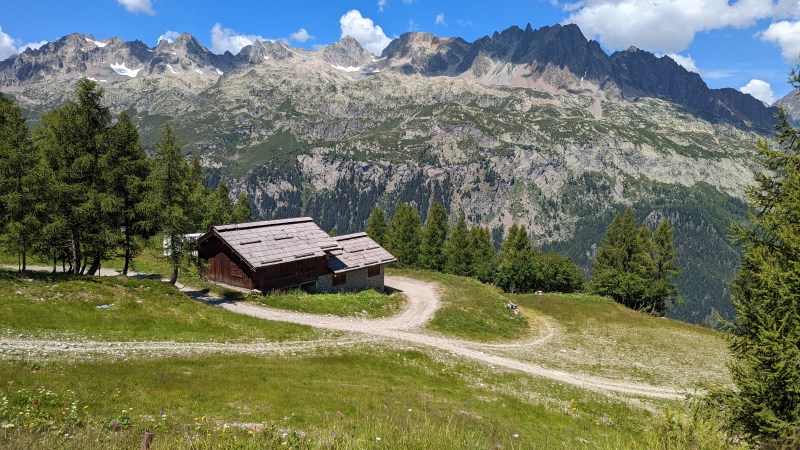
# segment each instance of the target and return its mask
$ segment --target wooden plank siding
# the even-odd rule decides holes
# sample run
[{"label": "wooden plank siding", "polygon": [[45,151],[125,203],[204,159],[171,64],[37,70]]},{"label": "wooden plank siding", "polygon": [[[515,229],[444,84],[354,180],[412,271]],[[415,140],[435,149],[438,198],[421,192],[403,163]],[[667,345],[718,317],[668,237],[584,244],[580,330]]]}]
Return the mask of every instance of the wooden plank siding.
[{"label": "wooden plank siding", "polygon": [[257,289],[264,292],[307,284],[315,282],[318,277],[328,273],[328,256],[307,259],[264,267],[254,271],[234,252],[226,245],[214,236],[202,242],[198,254],[207,264],[203,274],[213,281],[219,282],[248,289]]}]

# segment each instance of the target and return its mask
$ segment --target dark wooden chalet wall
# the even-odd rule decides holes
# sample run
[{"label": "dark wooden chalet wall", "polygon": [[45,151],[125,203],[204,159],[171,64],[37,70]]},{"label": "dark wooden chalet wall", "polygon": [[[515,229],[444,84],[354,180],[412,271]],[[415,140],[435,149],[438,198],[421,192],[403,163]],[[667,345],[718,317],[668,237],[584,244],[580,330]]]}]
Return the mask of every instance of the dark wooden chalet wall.
[{"label": "dark wooden chalet wall", "polygon": [[203,274],[212,280],[249,289],[257,289],[265,292],[315,282],[318,277],[329,273],[327,256],[297,261],[260,268],[255,273],[228,247],[221,242],[216,236],[212,236],[201,244],[198,255],[208,264]]}]

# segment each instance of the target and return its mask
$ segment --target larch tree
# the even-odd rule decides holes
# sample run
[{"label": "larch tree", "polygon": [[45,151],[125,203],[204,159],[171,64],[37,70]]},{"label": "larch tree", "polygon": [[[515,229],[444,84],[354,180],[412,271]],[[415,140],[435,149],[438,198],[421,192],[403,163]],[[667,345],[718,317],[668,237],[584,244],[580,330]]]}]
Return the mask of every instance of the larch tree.
[{"label": "larch tree", "polygon": [[[722,393],[723,411],[727,410],[730,428],[756,446],[764,448],[800,448],[800,132],[790,125],[782,109],[779,115],[777,147],[760,140],[757,145],[757,161],[763,169],[755,175],[756,184],[746,191],[751,211],[748,225],[733,225],[735,239],[744,249],[739,272],[732,285],[732,298],[737,314],[735,320],[725,325],[730,337],[732,360],[729,366],[736,387]],[[792,71],[795,88],[800,82],[797,71]]]},{"label": "larch tree", "polygon": [[250,222],[254,220],[253,210],[248,196],[246,192],[242,191],[239,195],[234,209],[231,216],[231,221],[234,223],[241,223]]},{"label": "larch tree", "polygon": [[142,205],[142,210],[150,219],[151,228],[161,230],[169,242],[166,251],[172,267],[171,285],[177,281],[179,268],[185,265],[189,255],[184,235],[194,231],[190,210],[194,205],[192,197],[196,182],[178,143],[171,126],[167,124],[162,131],[158,140],[150,174],[147,181],[148,191],[145,201]]},{"label": "larch tree", "polygon": [[443,205],[439,202],[434,202],[428,212],[428,216],[425,225],[422,230],[420,254],[419,262],[421,268],[441,272],[445,266],[446,256],[444,251],[444,247],[448,232],[447,213]]},{"label": "larch tree", "polygon": [[418,267],[421,238],[421,227],[419,213],[414,207],[407,203],[401,203],[396,208],[388,228],[386,239],[387,248],[398,260],[397,265],[404,268],[413,267]]},{"label": "larch tree", "polygon": [[388,228],[388,224],[385,212],[379,207],[375,207],[372,212],[367,222],[365,232],[377,243],[382,246],[386,247],[386,236]]},{"label": "larch tree", "polygon": [[507,292],[520,293],[532,291],[542,283],[543,277],[543,270],[541,258],[537,258],[537,254],[534,250],[526,227],[514,224],[509,230],[508,235],[504,241],[498,258],[499,262],[495,276],[494,284]]},{"label": "larch tree", "polygon": [[210,197],[208,209],[208,213],[204,221],[203,230],[208,230],[214,226],[222,225],[232,223],[239,223],[236,221],[232,220],[233,212],[233,205],[230,198],[230,189],[223,178],[219,183],[217,188]]},{"label": "larch tree", "polygon": [[78,83],[76,90],[76,99],[68,101],[64,106],[42,114],[41,125],[35,131],[35,143],[45,157],[54,177],[53,190],[58,199],[57,212],[59,217],[55,218],[65,224],[72,255],[72,269],[74,273],[83,273],[87,262],[91,260],[90,275],[98,269],[102,258],[107,257],[116,244],[118,233],[111,218],[114,202],[110,200],[108,191],[104,185],[103,162],[108,151],[107,135],[110,128],[111,114],[108,108],[102,105],[103,92],[93,81],[83,78]]},{"label": "larch tree", "polygon": [[147,237],[146,228],[143,224],[145,220],[141,213],[140,205],[144,198],[145,192],[145,184],[149,171],[149,161],[140,144],[139,133],[129,114],[123,110],[117,121],[108,134],[109,153],[105,156],[106,160],[102,165],[106,168],[104,173],[105,183],[111,193],[111,200],[115,202],[112,208],[116,213],[116,222],[123,231],[122,245],[124,258],[123,274],[127,274],[131,259],[140,253],[142,248],[141,239]]},{"label": "larch tree", "polygon": [[446,259],[444,269],[446,273],[463,276],[470,276],[472,264],[471,259],[471,250],[469,246],[469,232],[466,222],[465,215],[461,213],[456,223],[449,232],[448,238],[445,244],[445,253]]},{"label": "larch tree", "polygon": [[19,256],[19,270],[25,272],[27,264],[27,258],[42,227],[37,212],[36,191],[33,179],[35,168],[38,163],[38,155],[34,150],[25,119],[17,103],[0,94],[0,231],[0,242],[4,249]]},{"label": "larch tree", "polygon": [[485,283],[490,282],[494,279],[495,271],[495,250],[492,241],[490,229],[476,225],[470,228],[469,237],[470,258],[472,266],[470,270],[471,274],[480,281]]}]

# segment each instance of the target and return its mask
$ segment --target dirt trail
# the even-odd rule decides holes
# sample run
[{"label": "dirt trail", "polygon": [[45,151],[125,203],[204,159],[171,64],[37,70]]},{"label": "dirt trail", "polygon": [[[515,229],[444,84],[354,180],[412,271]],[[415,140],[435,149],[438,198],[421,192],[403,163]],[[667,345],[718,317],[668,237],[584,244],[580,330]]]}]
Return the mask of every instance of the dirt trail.
[{"label": "dirt trail", "polygon": [[[685,393],[675,388],[654,386],[571,373],[484,352],[490,348],[493,344],[480,344],[423,333],[422,326],[430,320],[440,304],[437,288],[432,284],[404,277],[386,276],[386,285],[403,292],[407,298],[407,309],[400,314],[389,318],[373,320],[358,318],[345,318],[293,312],[260,306],[248,303],[216,299],[213,303],[229,311],[262,319],[296,323],[325,329],[360,333],[409,342],[446,351],[459,356],[549,379],[597,391],[611,391],[625,394],[668,399],[684,398]],[[539,339],[520,344],[500,344],[496,346],[521,345],[535,345]],[[553,332],[552,327],[545,327],[544,339]]]},{"label": "dirt trail", "polygon": [[[180,290],[196,300],[215,305],[232,312],[272,321],[279,321],[311,326],[317,328],[360,334],[364,337],[289,343],[263,343],[247,344],[148,342],[66,342],[0,338],[0,351],[10,353],[28,348],[36,348],[45,351],[85,354],[100,353],[123,354],[127,352],[140,353],[220,352],[227,353],[259,353],[308,350],[327,346],[346,345],[386,339],[410,343],[442,350],[458,356],[599,392],[614,392],[629,395],[667,399],[685,398],[686,392],[679,389],[616,380],[553,369],[507,357],[486,353],[493,349],[542,345],[553,337],[555,326],[549,321],[542,318],[542,332],[539,337],[526,342],[509,344],[481,344],[431,334],[423,328],[440,306],[438,288],[434,284],[405,277],[386,276],[386,286],[404,292],[407,299],[406,308],[399,314],[387,318],[373,319],[319,315],[288,311],[220,298],[179,285]],[[116,271],[105,269],[100,275],[118,275]],[[50,269],[31,266],[30,270]]]}]

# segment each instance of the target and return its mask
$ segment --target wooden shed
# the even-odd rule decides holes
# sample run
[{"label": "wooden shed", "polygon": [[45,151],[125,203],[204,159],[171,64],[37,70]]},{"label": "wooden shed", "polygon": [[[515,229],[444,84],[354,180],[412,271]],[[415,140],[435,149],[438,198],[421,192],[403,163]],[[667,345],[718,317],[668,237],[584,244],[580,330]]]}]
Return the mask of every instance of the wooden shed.
[{"label": "wooden shed", "polygon": [[[303,287],[313,291],[355,290],[369,287],[383,290],[383,264],[395,261],[394,257],[363,233],[336,238],[332,238],[315,224],[310,217],[217,226],[198,239],[198,256],[208,264],[204,273],[211,280],[244,288],[268,291],[293,287]],[[351,274],[352,283],[347,283],[348,276],[342,273],[368,269],[371,277],[368,283],[358,282],[358,277]],[[364,259],[362,255],[369,255],[368,260]]]}]

